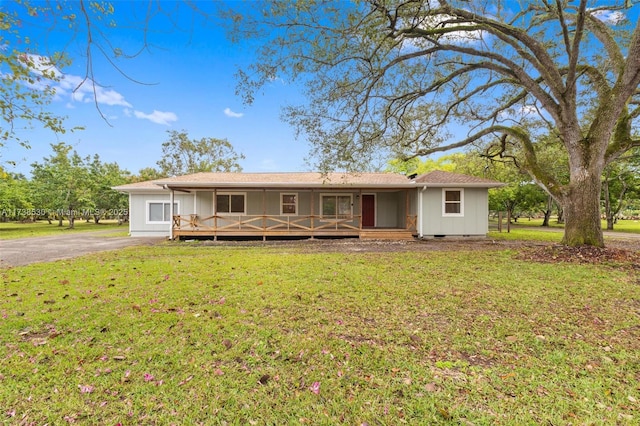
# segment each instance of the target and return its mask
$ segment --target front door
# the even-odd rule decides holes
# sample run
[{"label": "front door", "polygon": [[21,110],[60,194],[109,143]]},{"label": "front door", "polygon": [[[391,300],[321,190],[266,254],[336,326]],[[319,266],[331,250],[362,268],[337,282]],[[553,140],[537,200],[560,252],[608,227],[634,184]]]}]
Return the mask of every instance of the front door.
[{"label": "front door", "polygon": [[362,197],[362,227],[375,227],[375,196],[372,194],[363,194]]}]

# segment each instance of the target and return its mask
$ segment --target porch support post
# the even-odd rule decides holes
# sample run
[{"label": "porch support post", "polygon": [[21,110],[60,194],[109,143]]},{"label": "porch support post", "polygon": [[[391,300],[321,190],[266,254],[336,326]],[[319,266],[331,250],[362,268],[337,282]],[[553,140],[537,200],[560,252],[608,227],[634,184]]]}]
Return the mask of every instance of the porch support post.
[{"label": "porch support post", "polygon": [[170,228],[169,239],[172,240],[174,239],[174,214],[175,216],[174,207],[174,190],[172,189],[170,193]]},{"label": "porch support post", "polygon": [[409,211],[410,204],[409,199],[409,190],[405,190],[405,202],[406,200],[405,207],[405,224],[404,229],[407,231],[409,222],[408,223]]},{"label": "porch support post", "polygon": [[359,210],[360,214],[359,227],[360,231],[362,231],[363,217],[363,212],[362,187],[361,189],[360,187],[358,196],[359,202]]},{"label": "porch support post", "polygon": [[263,207],[263,209],[262,216],[263,214],[262,221],[263,241],[266,241],[266,188],[263,188],[262,201]]},{"label": "porch support post", "polygon": [[425,190],[426,192],[427,187],[425,186],[418,191],[418,206],[417,227],[418,237],[423,239],[423,223],[424,219],[423,202],[423,194]]},{"label": "porch support post", "polygon": [[312,239],[314,239],[314,232],[315,234],[314,225],[314,216],[315,214],[314,207],[315,202],[314,201],[314,191],[315,190],[311,189],[310,210],[311,208],[310,214],[311,212],[310,218],[311,238]]},{"label": "porch support post", "polygon": [[214,230],[214,241],[217,241],[217,188],[214,188],[213,195],[213,208],[214,222],[213,226]]}]

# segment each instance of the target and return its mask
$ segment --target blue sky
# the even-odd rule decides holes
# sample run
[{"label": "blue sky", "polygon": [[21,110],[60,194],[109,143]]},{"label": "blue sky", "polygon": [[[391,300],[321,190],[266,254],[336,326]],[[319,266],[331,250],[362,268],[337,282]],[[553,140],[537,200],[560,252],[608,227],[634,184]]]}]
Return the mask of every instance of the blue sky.
[{"label": "blue sky", "polygon": [[[259,95],[251,106],[245,106],[235,92],[235,71],[252,60],[250,46],[232,46],[225,36],[224,29],[192,13],[182,4],[178,13],[172,10],[178,3],[162,1],[161,6],[173,17],[179,19],[176,26],[161,15],[152,19],[148,38],[150,47],[134,58],[118,60],[117,64],[127,76],[145,84],[137,83],[126,78],[96,52],[94,68],[99,91],[97,96],[99,107],[107,121],[101,117],[93,101],[92,87],[87,83],[76,93],[72,92],[86,72],[85,38],[79,36],[75,40],[62,24],[55,25],[50,18],[41,16],[34,20],[25,19],[20,35],[29,35],[38,45],[39,54],[45,55],[64,49],[73,61],[71,65],[62,69],[64,76],[50,110],[67,118],[66,127],[83,126],[84,130],[60,135],[38,128],[21,132],[31,141],[31,150],[10,146],[10,152],[3,152],[4,159],[19,160],[13,171],[28,174],[31,163],[51,154],[50,144],[62,141],[72,146],[82,156],[98,154],[104,162],[114,162],[134,173],[145,167],[154,167],[161,156],[161,143],[166,141],[170,130],[186,131],[191,138],[211,137],[229,140],[236,151],[247,158],[241,162],[244,172],[305,171],[309,168],[305,161],[309,145],[303,140],[296,140],[293,129],[279,119],[281,106],[299,101],[300,91],[294,86],[276,81]],[[143,46],[141,24],[148,2],[115,1],[115,20],[119,27],[107,33],[111,43],[126,53],[136,52]],[[199,7],[207,7],[206,3],[198,2]],[[12,7],[7,2],[2,7]]]},{"label": "blue sky", "polygon": [[[51,154],[50,143],[66,142],[82,156],[98,154],[104,162],[115,162],[135,174],[142,168],[155,166],[161,155],[161,144],[168,139],[168,130],[186,131],[191,138],[211,137],[229,140],[237,152],[246,155],[241,164],[245,172],[306,171],[310,166],[305,162],[309,147],[305,140],[297,140],[291,127],[279,119],[282,106],[303,102],[300,87],[278,79],[257,94],[252,106],[245,106],[235,92],[236,84],[234,73],[253,61],[252,45],[231,45],[212,8],[223,3],[194,0],[197,7],[212,13],[210,21],[190,11],[185,2],[169,1],[150,2],[144,1],[116,0],[111,2],[114,6],[116,27],[108,29],[106,34],[111,44],[127,54],[139,51],[144,45],[142,28],[148,5],[162,9],[149,23],[147,48],[131,59],[117,59],[116,64],[126,76],[106,61],[94,47],[94,65],[98,107],[107,119],[102,118],[94,102],[93,87],[86,83],[74,92],[86,72],[86,37],[81,34],[75,37],[61,21],[56,22],[52,16],[25,17],[20,27],[20,36],[29,36],[36,48],[31,52],[46,56],[63,49],[73,61],[71,65],[62,69],[64,76],[58,87],[58,94],[48,109],[61,116],[67,116],[66,127],[83,126],[84,130],[60,135],[38,128],[21,131],[20,137],[30,140],[32,148],[27,150],[11,144],[0,153],[0,161],[17,160],[18,164],[11,171],[29,174],[31,164]],[[70,5],[77,14],[79,2],[70,0],[66,2],[41,3]],[[3,8],[17,10],[14,1],[0,1]],[[233,7],[253,7],[256,2],[234,3]],[[97,33],[93,35],[102,46],[107,46]],[[108,26],[102,23],[99,28],[105,30]]]}]

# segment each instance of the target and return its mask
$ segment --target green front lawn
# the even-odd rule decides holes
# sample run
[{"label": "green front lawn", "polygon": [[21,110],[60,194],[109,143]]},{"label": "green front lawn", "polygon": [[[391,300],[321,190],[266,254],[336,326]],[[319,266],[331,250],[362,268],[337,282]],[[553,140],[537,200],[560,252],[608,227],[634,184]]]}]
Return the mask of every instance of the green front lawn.
[{"label": "green front lawn", "polygon": [[63,221],[63,227],[58,226],[58,221],[54,221],[50,224],[45,220],[41,220],[36,222],[0,222],[0,239],[10,239],[58,235],[72,233],[103,230],[113,230],[115,236],[124,236],[128,235],[128,224],[118,225],[117,220],[107,220],[101,221],[97,224],[83,220],[76,220],[74,224],[74,229],[68,229],[69,224],[68,221]]},{"label": "green front lawn", "polygon": [[253,424],[384,425],[411,424],[515,425],[532,424],[635,424],[640,412],[640,286],[633,265],[589,266],[568,264],[539,264],[517,260],[513,251],[499,250],[384,252],[314,253],[313,245],[213,246],[170,243],[161,246],[131,248],[76,259],[3,270],[0,298],[0,415],[6,424]]},{"label": "green front lawn", "polygon": [[[640,220],[619,220],[614,226],[613,232],[621,232],[640,233]],[[515,226],[528,227],[540,227],[544,220],[540,219],[536,219],[520,218],[515,224]],[[555,218],[552,218],[549,224],[551,228],[564,228],[564,224],[558,224]],[[601,224],[603,230],[606,230],[607,223],[604,219]],[[503,230],[506,230],[506,223],[503,221]],[[494,226],[497,226],[497,220],[493,221]],[[506,219],[502,220],[506,222]]]}]

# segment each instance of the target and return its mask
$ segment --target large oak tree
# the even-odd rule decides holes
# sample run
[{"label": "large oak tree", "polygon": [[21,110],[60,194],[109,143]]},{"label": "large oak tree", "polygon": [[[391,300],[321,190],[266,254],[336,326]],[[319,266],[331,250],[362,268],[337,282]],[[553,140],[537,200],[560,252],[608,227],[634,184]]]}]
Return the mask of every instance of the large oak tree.
[{"label": "large oak tree", "polygon": [[[234,24],[231,36],[258,44],[259,59],[250,67],[239,72],[239,91],[250,103],[259,89],[275,81],[301,79],[306,83],[307,103],[286,108],[284,116],[307,135],[322,166],[355,168],[374,154],[386,149],[394,156],[423,156],[442,151],[499,140],[506,154],[512,144],[525,156],[520,166],[563,206],[566,217],[564,244],[604,246],[600,220],[601,175],[606,166],[639,143],[632,129],[639,114],[640,52],[637,1],[460,1],[364,0],[352,3],[309,0],[294,3],[274,0],[228,14]],[[571,171],[568,183],[559,181],[537,157],[539,136],[551,133],[556,134],[567,154]]]}]

